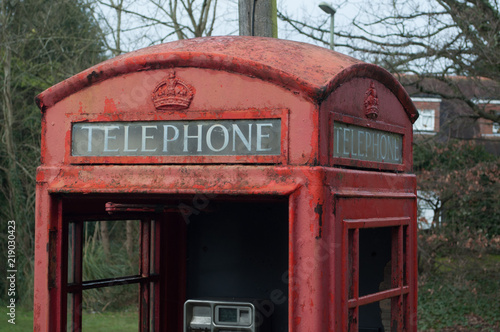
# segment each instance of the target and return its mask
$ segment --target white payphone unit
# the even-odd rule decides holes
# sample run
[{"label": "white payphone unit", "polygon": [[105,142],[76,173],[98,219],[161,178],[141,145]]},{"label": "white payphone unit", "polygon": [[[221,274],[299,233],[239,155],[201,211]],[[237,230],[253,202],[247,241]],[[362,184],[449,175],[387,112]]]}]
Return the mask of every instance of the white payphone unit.
[{"label": "white payphone unit", "polygon": [[184,332],[264,332],[265,324],[264,317],[256,309],[252,302],[227,301],[207,300],[187,300],[184,305]]}]

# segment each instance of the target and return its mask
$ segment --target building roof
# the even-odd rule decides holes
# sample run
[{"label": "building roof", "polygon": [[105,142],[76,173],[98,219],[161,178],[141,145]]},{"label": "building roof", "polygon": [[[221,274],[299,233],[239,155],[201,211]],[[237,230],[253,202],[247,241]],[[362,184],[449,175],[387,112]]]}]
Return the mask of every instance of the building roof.
[{"label": "building roof", "polygon": [[473,78],[475,77],[456,76],[434,77],[411,75],[397,75],[400,82],[411,96],[425,97],[446,96],[450,99],[457,98],[457,99],[466,98],[473,100],[480,100],[484,101],[500,99],[500,86],[499,82],[487,78],[481,77]]}]

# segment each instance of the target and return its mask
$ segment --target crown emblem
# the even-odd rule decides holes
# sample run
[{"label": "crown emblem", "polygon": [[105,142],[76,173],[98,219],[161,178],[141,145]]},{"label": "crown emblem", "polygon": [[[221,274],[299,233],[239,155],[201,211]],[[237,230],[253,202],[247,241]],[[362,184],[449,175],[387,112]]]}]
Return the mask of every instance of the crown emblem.
[{"label": "crown emblem", "polygon": [[159,110],[179,110],[188,108],[194,95],[194,88],[175,76],[175,72],[171,72],[168,77],[163,80],[159,83],[157,85],[153,91],[152,98],[155,108]]},{"label": "crown emblem", "polygon": [[365,113],[366,117],[370,118],[371,119],[376,119],[378,116],[378,105],[379,103],[375,86],[373,81],[371,81],[370,86],[366,92],[364,101]]}]

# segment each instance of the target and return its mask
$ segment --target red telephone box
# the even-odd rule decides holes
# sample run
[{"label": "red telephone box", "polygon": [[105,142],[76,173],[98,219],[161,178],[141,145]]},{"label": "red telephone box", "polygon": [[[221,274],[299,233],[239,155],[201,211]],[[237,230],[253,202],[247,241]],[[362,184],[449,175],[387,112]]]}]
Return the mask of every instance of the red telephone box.
[{"label": "red telephone box", "polygon": [[412,169],[412,125],[418,115],[405,90],[386,70],[323,48],[297,42],[253,37],[216,37],[180,41],[147,48],[105,61],[41,93],[36,100],[43,114],[41,165],[37,173],[37,193],[34,319],[34,331],[84,331],[96,308],[104,313],[118,303],[133,303],[127,308],[135,321],[133,330],[178,332],[185,331],[416,331],[417,282],[416,275],[416,184]]}]

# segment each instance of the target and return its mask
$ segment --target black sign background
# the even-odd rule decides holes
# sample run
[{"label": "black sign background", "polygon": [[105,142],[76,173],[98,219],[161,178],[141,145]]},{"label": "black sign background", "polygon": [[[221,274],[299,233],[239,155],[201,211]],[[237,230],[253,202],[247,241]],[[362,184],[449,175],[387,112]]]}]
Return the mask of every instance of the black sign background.
[{"label": "black sign background", "polygon": [[281,119],[272,119],[203,120],[179,121],[127,122],[96,122],[74,123],[72,127],[72,156],[194,156],[281,155]]}]

